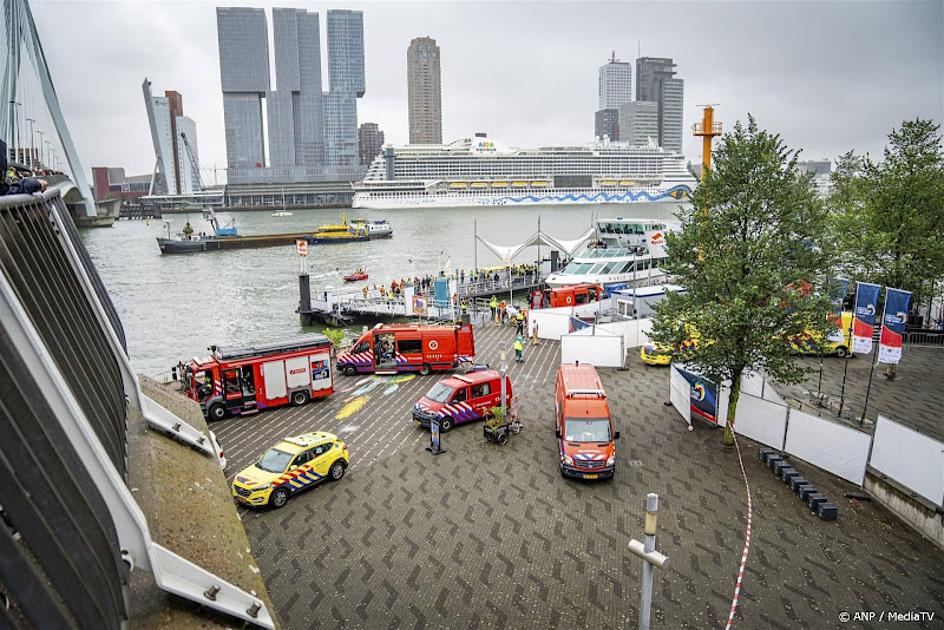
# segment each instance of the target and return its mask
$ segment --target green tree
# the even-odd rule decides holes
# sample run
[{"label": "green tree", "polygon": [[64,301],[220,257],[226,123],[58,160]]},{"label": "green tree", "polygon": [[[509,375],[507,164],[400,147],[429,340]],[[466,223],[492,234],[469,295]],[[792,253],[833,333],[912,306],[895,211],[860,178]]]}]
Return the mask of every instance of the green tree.
[{"label": "green tree", "polygon": [[937,285],[944,276],[944,150],[939,126],[928,120],[917,119],[904,122],[890,133],[881,162],[850,152],[840,157],[832,177],[832,189],[828,204],[832,214],[832,228],[839,254],[837,263],[848,277],[911,291],[913,304],[934,296]]},{"label": "green tree", "polygon": [[688,292],[670,295],[656,311],[651,337],[658,343],[677,347],[696,330],[700,342],[681,357],[695,370],[718,383],[731,383],[724,437],[725,444],[733,444],[733,425],[740,393],[740,380],[743,373],[761,370],[780,382],[799,382],[808,371],[797,361],[789,340],[810,333],[823,335],[831,328],[826,319],[831,310],[825,286],[831,248],[824,243],[826,213],[809,176],[799,172],[796,165],[798,152],[788,149],[779,136],[759,129],[751,116],[746,126],[736,123],[734,130],[721,138],[714,153],[714,163],[692,196],[692,207],[680,213],[681,229],[667,238],[669,261],[666,268]]}]

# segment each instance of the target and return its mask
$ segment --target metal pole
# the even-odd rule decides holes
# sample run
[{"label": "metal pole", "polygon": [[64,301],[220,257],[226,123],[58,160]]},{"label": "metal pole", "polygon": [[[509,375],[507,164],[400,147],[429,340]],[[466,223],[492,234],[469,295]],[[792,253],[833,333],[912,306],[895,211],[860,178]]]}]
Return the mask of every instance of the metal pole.
[{"label": "metal pole", "polygon": [[38,146],[39,152],[39,162],[41,166],[45,165],[44,157],[43,146],[45,142],[44,137],[44,132],[38,129],[36,133],[40,136],[40,141]]},{"label": "metal pole", "polygon": [[[874,374],[874,369],[877,363],[877,358],[876,361],[871,361],[869,378],[863,409],[859,421],[860,426],[863,425],[869,400],[873,374]],[[873,356],[875,352],[873,347]]]},{"label": "metal pole", "polygon": [[506,400],[506,375],[508,367],[506,360],[506,341],[502,340],[500,343],[500,363],[501,385],[501,390],[500,394],[501,398],[500,403],[503,414],[503,418],[506,418],[507,409]]},{"label": "metal pole", "polygon": [[30,131],[30,160],[29,165],[31,169],[34,169],[36,160],[35,159],[34,136],[33,126],[36,121],[32,118],[26,118],[27,122],[29,123]]},{"label": "metal pole", "polygon": [[844,360],[844,368],[840,394],[840,402],[837,415],[841,417],[844,405],[844,393],[847,379],[848,365],[852,352],[852,335],[854,316],[850,320],[850,322],[848,341],[849,348]]},{"label": "metal pole", "polygon": [[477,220],[473,218],[473,237],[474,259],[474,269],[478,272],[477,253]]},{"label": "metal pole", "polygon": [[[639,620],[639,630],[649,630],[651,621],[652,583],[652,577],[653,565],[644,558],[642,572],[642,587]],[[644,552],[648,554],[655,551],[658,504],[658,494],[649,492],[646,497],[646,509],[644,529]]]}]

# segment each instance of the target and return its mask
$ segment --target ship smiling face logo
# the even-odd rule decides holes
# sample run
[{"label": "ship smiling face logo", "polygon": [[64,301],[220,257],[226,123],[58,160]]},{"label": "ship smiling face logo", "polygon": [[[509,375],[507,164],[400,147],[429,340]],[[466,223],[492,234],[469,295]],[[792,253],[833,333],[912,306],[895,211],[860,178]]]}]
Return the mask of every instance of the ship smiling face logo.
[{"label": "ship smiling face logo", "polygon": [[651,235],[650,240],[650,244],[656,246],[661,246],[664,242],[664,236],[662,232],[656,232]]},{"label": "ship smiling face logo", "polygon": [[701,383],[697,383],[693,385],[691,396],[692,400],[700,401],[704,400],[706,393],[704,385]]}]

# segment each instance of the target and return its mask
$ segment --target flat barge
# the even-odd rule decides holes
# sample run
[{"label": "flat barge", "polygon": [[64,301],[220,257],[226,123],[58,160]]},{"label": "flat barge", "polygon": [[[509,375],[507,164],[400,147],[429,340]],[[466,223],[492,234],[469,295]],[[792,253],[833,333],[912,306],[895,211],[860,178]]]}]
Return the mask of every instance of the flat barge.
[{"label": "flat barge", "polygon": [[311,236],[310,232],[291,233],[223,236],[197,236],[187,239],[156,238],[162,254],[172,254],[202,252],[235,249],[242,249],[268,247],[290,244],[294,244],[298,240],[303,240]]}]

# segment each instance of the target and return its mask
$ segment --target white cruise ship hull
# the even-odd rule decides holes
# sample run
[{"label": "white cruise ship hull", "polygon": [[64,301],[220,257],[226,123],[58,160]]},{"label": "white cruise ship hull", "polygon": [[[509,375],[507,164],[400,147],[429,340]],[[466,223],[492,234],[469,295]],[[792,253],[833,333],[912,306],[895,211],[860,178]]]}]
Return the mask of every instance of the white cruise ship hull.
[{"label": "white cruise ship hull", "polygon": [[402,208],[441,207],[521,206],[547,205],[618,204],[661,202],[680,202],[686,200],[692,189],[684,183],[672,186],[630,189],[604,189],[600,188],[564,189],[493,190],[478,192],[396,192],[356,190],[353,199],[352,208],[386,210]]}]

